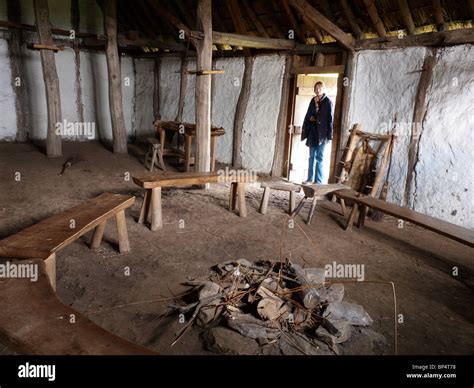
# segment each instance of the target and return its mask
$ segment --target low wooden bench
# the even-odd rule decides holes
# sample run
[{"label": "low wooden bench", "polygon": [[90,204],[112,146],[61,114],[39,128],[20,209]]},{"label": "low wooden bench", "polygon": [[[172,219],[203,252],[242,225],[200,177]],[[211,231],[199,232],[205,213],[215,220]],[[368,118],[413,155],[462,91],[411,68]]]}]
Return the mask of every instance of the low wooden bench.
[{"label": "low wooden bench", "polygon": [[162,212],[161,189],[164,187],[178,187],[211,183],[226,182],[231,184],[229,206],[229,210],[232,211],[236,208],[237,198],[238,200],[239,215],[246,218],[247,212],[245,198],[246,181],[237,179],[225,179],[216,172],[207,172],[203,173],[195,172],[187,172],[168,175],[163,174],[159,175],[150,175],[143,177],[132,177],[133,181],[139,186],[145,190],[143,203],[141,209],[138,223],[145,223],[151,214],[151,223],[150,228],[153,232],[163,227],[162,218]]},{"label": "low wooden bench", "polygon": [[119,249],[122,254],[130,251],[130,247],[126,225],[124,209],[134,204],[135,197],[124,195],[108,193],[103,193],[95,198],[66,211],[52,216],[25,229],[0,241],[0,257],[20,259],[27,259],[36,258],[44,260],[54,289],[56,288],[56,278],[55,274],[56,262],[56,253],[94,228],[94,233],[90,244],[90,248],[98,248],[101,243],[107,220],[115,215],[118,233]]},{"label": "low wooden bench", "polygon": [[38,280],[34,282],[27,278],[20,279],[16,278],[3,279],[0,283],[0,338],[3,344],[17,353],[31,355],[152,355],[157,353],[123,339],[100,327],[78,311],[64,304],[57,296],[50,284],[45,263],[42,259],[33,259],[20,262],[38,266]]},{"label": "low wooden bench", "polygon": [[[313,217],[317,202],[321,198],[326,195],[341,189],[348,188],[348,186],[341,184],[304,184],[301,186],[304,192],[304,197],[301,201],[298,206],[291,215],[292,219],[298,214],[307,199],[312,198],[311,206],[307,218],[307,224],[311,223]],[[344,205],[341,201],[342,210],[344,215],[345,210]]]},{"label": "low wooden bench", "polygon": [[353,190],[346,189],[333,192],[338,197],[352,203],[355,210],[351,212],[346,225],[346,230],[351,230],[357,210],[359,211],[358,227],[363,227],[368,208],[380,211],[384,213],[409,222],[418,225],[449,238],[474,248],[474,232],[466,228],[414,211],[410,209],[375,198],[363,195]]},{"label": "low wooden bench", "polygon": [[266,214],[270,194],[271,190],[284,191],[289,192],[289,213],[291,214],[295,208],[296,198],[296,193],[299,193],[301,189],[301,186],[293,183],[287,182],[274,182],[270,181],[261,183],[261,188],[264,188],[264,192],[262,198],[259,210],[260,214]]}]

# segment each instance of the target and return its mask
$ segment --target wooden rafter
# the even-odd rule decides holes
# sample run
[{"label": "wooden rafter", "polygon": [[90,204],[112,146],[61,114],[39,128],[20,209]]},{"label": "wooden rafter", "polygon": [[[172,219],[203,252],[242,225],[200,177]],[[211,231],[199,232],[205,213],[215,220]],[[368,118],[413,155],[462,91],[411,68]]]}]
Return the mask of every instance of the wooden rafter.
[{"label": "wooden rafter", "polygon": [[290,8],[289,0],[282,0],[283,7],[288,18],[288,20],[291,26],[295,32],[298,39],[300,41],[304,43],[306,41],[306,37],[304,32],[301,27],[300,23],[297,21],[295,16],[291,7]]},{"label": "wooden rafter", "polygon": [[398,0],[398,4],[400,9],[401,15],[407,31],[409,35],[411,35],[415,34],[415,26],[413,20],[407,0]]},{"label": "wooden rafter", "polygon": [[[245,35],[247,32],[247,27],[241,14],[239,4],[238,6],[237,0],[227,0],[227,4],[228,10],[231,16],[234,27],[237,33]],[[249,56],[251,51],[247,48],[244,48],[244,52],[245,56]]]},{"label": "wooden rafter", "polygon": [[380,37],[384,37],[387,35],[386,32],[384,25],[378,13],[374,0],[363,0],[368,13],[371,20],[373,24],[375,29]]},{"label": "wooden rafter", "polygon": [[362,34],[362,32],[358,23],[357,22],[350,5],[347,0],[340,0],[340,3],[344,16],[348,22],[354,35],[356,39],[360,39]]},{"label": "wooden rafter", "polygon": [[474,0],[468,0],[468,2],[470,10],[471,18],[474,19]]},{"label": "wooden rafter", "polygon": [[247,14],[250,19],[258,32],[261,36],[269,38],[270,37],[267,32],[263,25],[254,11],[251,4],[250,5],[249,0],[243,0],[242,3]]},{"label": "wooden rafter", "polygon": [[448,28],[448,24],[445,22],[443,9],[441,4],[441,0],[432,0],[432,4],[434,12],[434,17],[438,32],[439,31],[446,31]]},{"label": "wooden rafter", "polygon": [[323,29],[334,38],[335,38],[337,42],[347,49],[353,50],[355,46],[355,39],[351,36],[342,31],[339,27],[329,20],[323,15],[309,4],[306,0],[289,0],[291,5],[300,13],[307,16],[308,20],[319,27]]}]

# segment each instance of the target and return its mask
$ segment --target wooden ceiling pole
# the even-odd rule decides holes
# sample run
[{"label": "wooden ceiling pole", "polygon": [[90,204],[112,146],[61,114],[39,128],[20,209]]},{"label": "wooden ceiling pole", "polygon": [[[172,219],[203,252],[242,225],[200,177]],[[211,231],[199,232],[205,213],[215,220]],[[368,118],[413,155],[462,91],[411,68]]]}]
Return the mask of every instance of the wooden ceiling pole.
[{"label": "wooden ceiling pole", "polygon": [[347,0],[340,0],[340,4],[343,11],[344,15],[350,26],[353,33],[356,38],[356,39],[360,39],[362,35],[362,32],[360,27],[357,22],[355,17],[350,6],[350,5]]},{"label": "wooden ceiling pole", "polygon": [[[231,16],[234,27],[237,33],[244,35],[248,32],[247,31],[246,25],[242,17],[240,10],[239,5],[236,0],[226,0],[229,13]],[[250,56],[250,51],[248,48],[244,48],[244,52],[245,56]]]},{"label": "wooden ceiling pole", "polygon": [[125,123],[123,111],[120,61],[117,42],[117,5],[116,0],[104,0],[104,31],[107,37],[106,50],[106,56],[108,72],[109,94],[109,103],[113,136],[113,149],[114,153],[127,153],[127,140]]},{"label": "wooden ceiling pole", "polygon": [[432,5],[434,10],[434,14],[435,22],[437,26],[437,30],[440,31],[444,31],[448,30],[448,23],[445,22],[444,17],[443,9],[441,5],[441,0],[432,0]]},{"label": "wooden ceiling pole", "polygon": [[372,24],[373,24],[375,29],[381,38],[383,38],[387,36],[387,31],[385,31],[385,26],[383,25],[382,18],[381,20],[378,11],[377,13],[377,8],[375,5],[375,1],[373,0],[364,0],[364,4],[367,9],[367,11],[369,14],[370,20],[372,20]]},{"label": "wooden ceiling pole", "polygon": [[288,17],[288,19],[299,40],[304,43],[306,42],[306,38],[305,34],[300,25],[296,19],[294,14],[289,4],[289,0],[282,0],[283,7]]},{"label": "wooden ceiling pole", "polygon": [[263,25],[254,11],[251,4],[250,5],[249,0],[243,0],[242,3],[247,14],[260,35],[264,37],[269,38],[270,37]]},{"label": "wooden ceiling pole", "polygon": [[473,20],[474,18],[474,0],[468,0],[469,7],[470,9],[470,13]]},{"label": "wooden ceiling pole", "polygon": [[385,28],[381,19],[378,13],[374,0],[363,0],[368,12],[370,19],[371,19],[375,29],[380,37],[384,37],[387,35],[386,32]]},{"label": "wooden ceiling pole", "polygon": [[414,35],[415,33],[415,27],[414,23],[407,0],[398,0],[398,4],[400,9],[403,21],[405,25],[407,31],[409,35]]},{"label": "wooden ceiling pole", "polygon": [[[196,150],[195,171],[202,172],[209,172],[211,160],[210,156],[211,146],[210,142],[211,138],[211,74],[204,74],[202,75],[197,75],[195,92],[196,100]],[[197,63],[196,70],[201,71],[210,70],[212,67],[212,0],[198,0],[197,15],[197,23],[199,30],[203,33],[203,37],[195,42],[197,55]]]},{"label": "wooden ceiling pole", "polygon": [[307,0],[289,0],[290,4],[300,13],[307,16],[308,20],[317,26],[323,29],[330,35],[339,43],[344,47],[349,50],[353,51],[355,46],[355,39],[351,36],[342,31],[339,27],[329,20],[322,14],[310,5]]},{"label": "wooden ceiling pole", "polygon": [[[59,80],[57,72],[54,54],[53,50],[42,49],[40,52],[45,87],[48,118],[48,122],[46,146],[46,153],[48,157],[57,157],[62,156],[61,137],[56,134],[56,127],[57,123],[62,123],[62,118],[60,94]],[[36,23],[40,44],[52,46],[53,42],[49,17],[48,0],[34,0],[34,8]]]}]

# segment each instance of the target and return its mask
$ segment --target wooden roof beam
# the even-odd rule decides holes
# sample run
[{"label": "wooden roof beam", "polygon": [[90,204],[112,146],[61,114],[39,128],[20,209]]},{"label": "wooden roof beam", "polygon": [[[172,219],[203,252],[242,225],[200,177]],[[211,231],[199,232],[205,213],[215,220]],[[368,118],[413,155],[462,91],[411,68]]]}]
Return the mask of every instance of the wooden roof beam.
[{"label": "wooden roof beam", "polygon": [[401,15],[407,31],[409,35],[414,35],[415,33],[415,27],[414,23],[407,0],[398,0],[398,4],[400,9]]},{"label": "wooden roof beam", "polygon": [[260,20],[259,20],[252,7],[248,0],[243,0],[242,3],[247,14],[255,27],[260,35],[264,37],[268,38],[270,37]]},{"label": "wooden roof beam", "polygon": [[291,5],[300,13],[307,16],[308,20],[315,25],[323,29],[345,48],[353,51],[355,46],[355,39],[351,36],[342,31],[339,27],[329,20],[323,15],[309,4],[306,0],[289,0]]},{"label": "wooden roof beam", "polygon": [[386,37],[387,34],[383,23],[378,13],[374,0],[363,0],[367,10],[370,18],[373,24],[375,29],[380,37]]},{"label": "wooden roof beam", "polygon": [[283,7],[288,17],[288,19],[292,28],[295,32],[298,38],[302,43],[306,42],[306,37],[304,31],[301,29],[300,24],[296,19],[294,14],[289,4],[289,0],[282,0]]},{"label": "wooden roof beam", "polygon": [[360,39],[362,35],[362,32],[360,27],[357,22],[350,5],[347,0],[340,0],[340,4],[344,15],[350,26],[353,33],[356,38],[356,39]]},{"label": "wooden roof beam", "polygon": [[474,0],[468,0],[469,7],[470,9],[470,13],[473,20],[474,20]]},{"label": "wooden roof beam", "polygon": [[[287,50],[291,50],[297,47],[295,40],[266,38],[245,35],[228,33],[224,33],[213,31],[212,39],[214,44],[224,44],[234,46],[238,46],[250,48],[265,49]],[[196,36],[194,31],[190,36]]]},{"label": "wooden roof beam", "polygon": [[441,5],[441,0],[432,0],[432,4],[434,11],[434,17],[438,32],[439,31],[444,31],[448,30],[448,22],[447,24],[444,18],[444,14],[443,9]]},{"label": "wooden roof beam", "polygon": [[[242,17],[239,6],[237,2],[237,0],[227,0],[227,4],[228,10],[231,16],[233,24],[237,33],[245,35],[247,31],[246,25]],[[250,56],[250,52],[249,48],[244,48],[244,52],[246,56]]]}]

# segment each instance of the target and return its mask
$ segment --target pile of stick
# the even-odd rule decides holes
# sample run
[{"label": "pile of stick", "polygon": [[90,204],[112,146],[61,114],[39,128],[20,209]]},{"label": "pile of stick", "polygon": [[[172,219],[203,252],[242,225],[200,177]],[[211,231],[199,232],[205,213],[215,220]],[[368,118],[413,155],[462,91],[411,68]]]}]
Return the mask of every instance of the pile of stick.
[{"label": "pile of stick", "polygon": [[372,324],[372,320],[362,306],[343,301],[344,289],[343,284],[329,284],[325,282],[324,269],[320,268],[305,269],[288,261],[284,262],[274,262],[266,261],[255,263],[244,260],[238,260],[220,264],[214,267],[209,280],[200,281],[194,280],[183,283],[191,288],[184,298],[169,306],[168,314],[173,312],[187,316],[186,324],[178,335],[177,342],[190,326],[195,323],[203,328],[207,328],[222,325],[257,341],[260,346],[272,345],[279,347],[282,354],[292,354],[290,348],[297,349],[297,354],[339,354],[338,345],[348,340],[353,331],[351,326],[366,326]]}]

